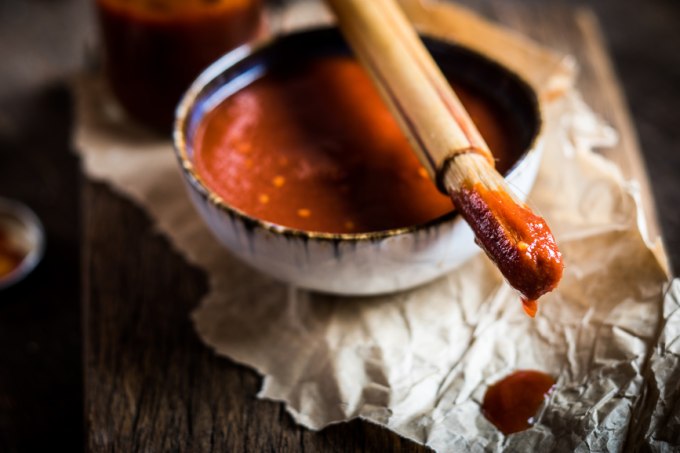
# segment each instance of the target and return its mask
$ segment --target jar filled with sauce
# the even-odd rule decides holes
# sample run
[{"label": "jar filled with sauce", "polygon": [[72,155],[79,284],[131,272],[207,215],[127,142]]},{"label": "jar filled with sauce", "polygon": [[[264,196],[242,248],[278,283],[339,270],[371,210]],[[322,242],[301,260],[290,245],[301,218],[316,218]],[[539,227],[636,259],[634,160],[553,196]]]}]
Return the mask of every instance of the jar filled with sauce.
[{"label": "jar filled with sauce", "polygon": [[254,37],[260,26],[261,0],[96,0],[103,44],[105,69],[114,95],[129,115],[148,126],[161,131],[170,131],[176,106],[183,93],[202,70],[223,54]]}]

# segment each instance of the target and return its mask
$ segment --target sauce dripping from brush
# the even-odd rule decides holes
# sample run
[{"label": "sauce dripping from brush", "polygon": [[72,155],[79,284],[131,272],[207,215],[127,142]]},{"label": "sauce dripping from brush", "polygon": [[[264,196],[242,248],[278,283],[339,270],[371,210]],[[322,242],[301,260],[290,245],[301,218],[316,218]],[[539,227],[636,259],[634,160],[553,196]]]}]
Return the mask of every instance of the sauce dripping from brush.
[{"label": "sauce dripping from brush", "polygon": [[526,314],[532,318],[534,318],[538,310],[538,305],[537,300],[533,299],[528,299],[524,297],[521,297],[522,307]]}]

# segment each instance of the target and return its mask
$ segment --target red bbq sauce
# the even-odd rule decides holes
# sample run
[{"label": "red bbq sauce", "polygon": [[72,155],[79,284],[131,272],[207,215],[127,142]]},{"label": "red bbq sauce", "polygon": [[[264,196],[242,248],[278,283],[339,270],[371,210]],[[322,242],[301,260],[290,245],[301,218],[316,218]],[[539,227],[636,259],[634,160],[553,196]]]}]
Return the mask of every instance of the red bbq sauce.
[{"label": "red bbq sauce", "polygon": [[555,380],[550,376],[540,371],[528,370],[519,370],[492,385],[487,389],[482,406],[482,411],[486,418],[502,432],[507,435],[528,429],[534,424],[533,418],[555,385]]},{"label": "red bbq sauce", "polygon": [[460,194],[454,195],[453,200],[459,210],[472,226],[478,243],[495,263],[508,282],[522,294],[523,309],[529,316],[534,317],[537,311],[537,299],[542,295],[554,289],[560,281],[564,266],[563,260],[553,236],[545,220],[512,200],[507,193],[485,189],[479,182],[473,186],[462,190]]},{"label": "red bbq sauce", "polygon": [[526,314],[532,318],[534,318],[538,310],[538,305],[537,300],[533,299],[528,299],[524,297],[521,298],[522,306],[522,307]]},{"label": "red bbq sauce", "polygon": [[181,96],[201,70],[225,53],[253,37],[259,27],[260,9],[260,0],[97,0],[99,18],[102,34],[106,70],[112,90],[126,111],[137,120],[162,131],[170,131],[175,108]]},{"label": "red bbq sauce", "polygon": [[15,270],[20,265],[24,258],[24,254],[18,251],[10,242],[7,232],[0,225],[0,279],[5,277]]},{"label": "red bbq sauce", "polygon": [[[352,57],[334,56],[317,59],[287,70],[273,71],[223,100],[203,120],[195,136],[194,161],[196,169],[203,182],[227,203],[253,217],[296,229],[329,233],[353,233],[377,231],[423,224],[452,211],[451,200],[438,191],[419,162],[409,143],[363,68]],[[468,86],[452,80],[453,86],[497,158],[499,171],[506,171],[516,160],[522,151],[503,111],[491,100]]]}]

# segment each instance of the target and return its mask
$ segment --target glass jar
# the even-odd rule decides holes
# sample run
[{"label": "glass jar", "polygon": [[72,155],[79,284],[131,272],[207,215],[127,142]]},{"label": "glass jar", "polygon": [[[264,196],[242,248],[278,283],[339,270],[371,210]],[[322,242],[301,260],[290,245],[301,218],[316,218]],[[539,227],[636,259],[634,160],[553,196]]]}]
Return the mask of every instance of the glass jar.
[{"label": "glass jar", "polygon": [[112,91],[129,115],[147,125],[164,132],[171,130],[175,107],[183,93],[198,74],[221,55],[254,37],[260,25],[261,7],[260,0],[96,0],[103,44],[105,69]]}]

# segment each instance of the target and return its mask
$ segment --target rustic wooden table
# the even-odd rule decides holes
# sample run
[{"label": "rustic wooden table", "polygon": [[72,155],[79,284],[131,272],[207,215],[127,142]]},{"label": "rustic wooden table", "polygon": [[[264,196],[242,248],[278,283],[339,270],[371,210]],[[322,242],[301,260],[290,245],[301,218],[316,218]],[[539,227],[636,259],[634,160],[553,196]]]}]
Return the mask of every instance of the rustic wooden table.
[{"label": "rustic wooden table", "polygon": [[[43,219],[49,235],[45,260],[27,281],[0,294],[0,451],[52,450],[57,444],[71,451],[88,450],[281,451],[425,450],[373,425],[358,421],[332,426],[317,434],[297,427],[279,404],[254,399],[261,380],[253,371],[216,357],[198,341],[186,316],[207,288],[203,273],[188,266],[152,228],[147,215],[103,186],[83,180],[69,146],[74,111],[65,79],[83,65],[84,49],[93,47],[95,31],[90,18],[90,0],[6,0],[0,4],[0,155],[0,196],[13,196],[30,204]],[[676,267],[680,264],[680,182],[680,160],[676,105],[680,105],[680,59],[676,48],[680,38],[680,3],[658,0],[637,4],[605,0],[592,4],[601,21],[638,128],[671,260]],[[575,1],[496,1],[464,2],[560,50],[576,53],[584,69],[579,84],[591,106],[623,130],[626,146],[635,149],[635,143],[591,15],[575,9]],[[631,175],[641,168],[634,158],[614,156]]]}]

